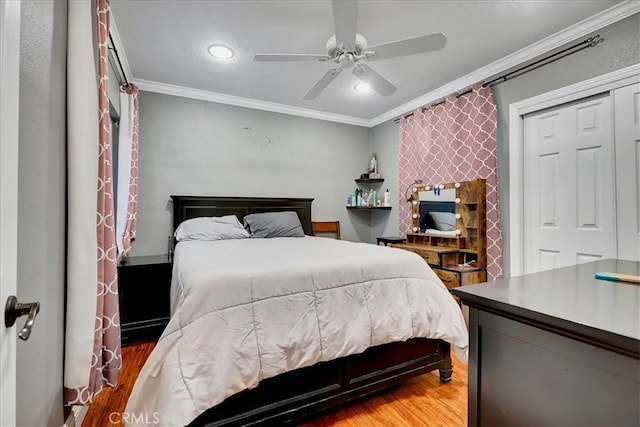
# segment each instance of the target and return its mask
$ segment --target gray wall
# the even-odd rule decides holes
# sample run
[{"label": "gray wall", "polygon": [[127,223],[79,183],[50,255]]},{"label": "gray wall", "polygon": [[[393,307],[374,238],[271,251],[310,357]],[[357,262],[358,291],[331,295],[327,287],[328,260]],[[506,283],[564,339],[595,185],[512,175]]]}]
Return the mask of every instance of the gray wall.
[{"label": "gray wall", "polygon": [[[640,14],[636,14],[597,31],[605,41],[596,47],[587,49],[547,65],[506,82],[493,87],[498,110],[498,138],[497,142],[500,204],[502,220],[503,242],[507,242],[509,238],[509,219],[507,210],[509,205],[509,176],[508,161],[509,155],[508,124],[509,104],[563,87],[632,65],[640,61]],[[384,168],[386,177],[394,176],[397,181],[398,169],[398,131],[393,132],[388,128],[399,125],[388,122],[377,126],[372,129],[374,151],[382,152],[386,149],[390,155],[395,153],[395,158]],[[398,220],[391,217],[389,223],[384,225],[384,233],[393,235],[398,234]],[[504,246],[503,257],[504,275],[509,276],[510,255]]]},{"label": "gray wall", "polygon": [[371,154],[368,129],[360,127],[153,93],[143,92],[140,97],[139,202],[137,238],[131,255],[163,254],[167,252],[167,238],[171,232],[171,212],[170,195],[262,196],[267,197],[314,197],[312,216],[314,220],[340,220],[344,240],[370,241],[371,235],[369,214],[361,215],[350,213],[345,209],[347,195],[355,189],[354,179],[366,170]]},{"label": "gray wall", "polygon": [[[40,301],[41,307],[32,335],[27,342],[17,340],[17,424],[28,426],[63,425],[62,399],[63,377],[65,242],[65,95],[66,61],[66,1],[23,0],[21,26],[19,171],[18,222],[18,296],[21,301]],[[25,322],[23,318],[18,320],[19,327]]]},{"label": "gray wall", "polygon": [[381,192],[389,189],[391,196],[391,203],[392,207],[391,211],[372,212],[372,227],[371,231],[373,239],[384,236],[397,236],[399,223],[398,194],[401,190],[399,188],[398,163],[398,153],[399,127],[393,120],[372,128],[370,132],[370,136],[372,151],[377,153],[380,174],[381,172],[385,180],[381,188]]}]

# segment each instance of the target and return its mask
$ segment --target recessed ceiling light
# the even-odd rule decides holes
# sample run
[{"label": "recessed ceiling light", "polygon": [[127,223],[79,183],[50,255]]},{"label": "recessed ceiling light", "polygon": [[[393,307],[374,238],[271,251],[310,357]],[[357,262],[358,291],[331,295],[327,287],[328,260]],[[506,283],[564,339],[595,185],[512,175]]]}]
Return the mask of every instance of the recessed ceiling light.
[{"label": "recessed ceiling light", "polygon": [[362,82],[360,83],[359,83],[354,86],[354,90],[359,93],[366,93],[371,91],[372,90],[371,86],[367,83]]},{"label": "recessed ceiling light", "polygon": [[234,52],[229,48],[225,46],[219,45],[212,45],[214,46],[210,46],[208,50],[211,55],[217,58],[224,59],[228,59],[234,56]]}]

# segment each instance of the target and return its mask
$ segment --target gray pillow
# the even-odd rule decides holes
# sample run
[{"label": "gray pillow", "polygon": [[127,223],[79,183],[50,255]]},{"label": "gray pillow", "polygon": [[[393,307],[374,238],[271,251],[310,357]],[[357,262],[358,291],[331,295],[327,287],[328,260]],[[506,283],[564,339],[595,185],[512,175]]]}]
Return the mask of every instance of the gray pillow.
[{"label": "gray pillow", "polygon": [[251,214],[244,217],[244,221],[245,227],[248,227],[251,236],[255,238],[293,237],[305,237],[304,232],[297,214],[292,211],[287,211],[283,212],[272,212]]},{"label": "gray pillow", "polygon": [[432,218],[434,223],[437,230],[444,231],[452,231],[456,230],[456,222],[455,213],[447,212],[428,212]]}]

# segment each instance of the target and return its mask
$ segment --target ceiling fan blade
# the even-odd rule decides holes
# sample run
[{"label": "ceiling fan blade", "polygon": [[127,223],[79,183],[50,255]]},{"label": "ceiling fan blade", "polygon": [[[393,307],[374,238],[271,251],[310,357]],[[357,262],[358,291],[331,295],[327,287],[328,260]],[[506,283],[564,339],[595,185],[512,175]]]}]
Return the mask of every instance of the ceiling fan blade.
[{"label": "ceiling fan blade", "polygon": [[354,0],[333,0],[332,5],[334,20],[336,43],[337,47],[347,52],[355,50],[358,3]]},{"label": "ceiling fan blade", "polygon": [[258,62],[322,62],[327,61],[331,59],[328,55],[324,54],[259,54],[255,54],[253,57],[254,60]]},{"label": "ceiling fan blade", "polygon": [[336,68],[328,71],[307,93],[303,98],[304,100],[308,100],[316,98],[341,72],[343,68]]},{"label": "ceiling fan blade", "polygon": [[366,48],[366,52],[375,52],[375,55],[371,56],[367,55],[367,60],[371,61],[428,52],[439,50],[445,46],[446,42],[446,36],[440,32],[438,33],[430,34],[387,43],[374,46],[370,46]]},{"label": "ceiling fan blade", "polygon": [[372,89],[384,96],[388,96],[395,92],[397,88],[387,80],[364,63],[353,69],[352,73],[361,80],[370,85]]}]

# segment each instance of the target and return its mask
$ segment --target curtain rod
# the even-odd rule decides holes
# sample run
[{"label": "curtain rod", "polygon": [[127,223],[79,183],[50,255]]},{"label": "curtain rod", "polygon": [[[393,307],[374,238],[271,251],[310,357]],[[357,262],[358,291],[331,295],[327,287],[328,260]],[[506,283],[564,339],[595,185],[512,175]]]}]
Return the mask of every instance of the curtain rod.
[{"label": "curtain rod", "polygon": [[112,50],[116,58],[118,66],[120,70],[124,80],[128,86],[129,82],[126,75],[119,56],[118,51],[116,48],[112,38],[111,34],[109,34],[109,38],[111,46],[110,45],[109,49]]},{"label": "curtain rod", "polygon": [[550,63],[580,51],[587,48],[594,47],[605,40],[598,34],[582,41],[574,45],[553,54],[547,56],[532,63],[483,83],[481,87],[493,86],[505,82],[510,79],[514,78]]},{"label": "curtain rod", "polygon": [[[598,34],[586,39],[581,42],[538,60],[532,63],[483,83],[481,87],[493,86],[502,83],[555,61],[590,47],[594,47],[605,40]],[[445,99],[421,108],[422,113],[428,109],[444,103]],[[399,123],[401,117],[407,118],[413,116],[413,112],[406,115],[393,119],[394,123]],[[473,88],[469,88],[467,91],[459,92],[456,96],[457,98],[471,92]]]},{"label": "curtain rod", "polygon": [[[421,106],[419,111],[424,112],[428,109],[445,103],[446,101],[446,97],[440,100],[422,107]],[[460,97],[472,92],[472,88],[471,87],[466,90],[459,92],[456,94],[456,98],[460,98]],[[400,116],[406,119],[407,118],[412,116],[415,114],[412,112],[402,116]],[[400,117],[399,117],[395,119],[394,118],[394,123],[399,123],[400,119]]]}]

